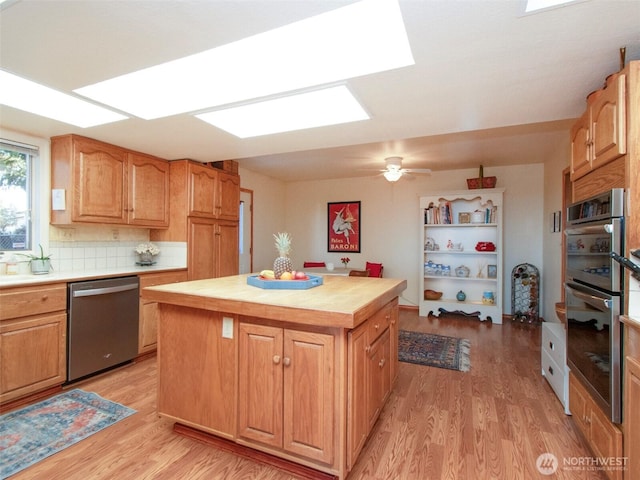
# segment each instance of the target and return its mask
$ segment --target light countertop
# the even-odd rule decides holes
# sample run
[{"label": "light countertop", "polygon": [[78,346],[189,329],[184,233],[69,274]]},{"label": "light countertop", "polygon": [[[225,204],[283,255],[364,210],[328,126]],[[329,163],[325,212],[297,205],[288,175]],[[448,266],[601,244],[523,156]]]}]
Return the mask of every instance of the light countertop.
[{"label": "light countertop", "polygon": [[140,266],[132,265],[133,266],[97,269],[93,270],[73,271],[57,272],[53,271],[47,274],[41,275],[26,274],[22,275],[0,275],[0,289],[13,287],[34,285],[48,283],[80,281],[103,278],[127,276],[178,270],[186,270],[185,266],[162,266],[158,265],[146,266]]}]

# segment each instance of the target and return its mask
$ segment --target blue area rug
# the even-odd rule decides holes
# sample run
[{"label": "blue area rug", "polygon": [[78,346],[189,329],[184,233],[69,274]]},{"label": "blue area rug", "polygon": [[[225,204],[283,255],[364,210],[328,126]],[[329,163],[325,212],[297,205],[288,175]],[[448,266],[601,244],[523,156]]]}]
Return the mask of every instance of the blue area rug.
[{"label": "blue area rug", "polygon": [[456,370],[465,372],[470,370],[470,344],[469,340],[446,336],[411,331],[399,330],[398,356],[400,361],[440,368]]},{"label": "blue area rug", "polygon": [[135,410],[104,399],[97,394],[75,389],[21,409],[0,416],[0,478],[4,479],[73,444],[133,414]]}]

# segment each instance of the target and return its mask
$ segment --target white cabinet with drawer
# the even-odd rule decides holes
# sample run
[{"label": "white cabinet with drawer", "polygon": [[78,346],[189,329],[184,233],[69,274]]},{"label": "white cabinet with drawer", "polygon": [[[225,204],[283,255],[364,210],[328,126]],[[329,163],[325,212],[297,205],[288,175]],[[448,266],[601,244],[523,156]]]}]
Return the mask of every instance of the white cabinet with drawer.
[{"label": "white cabinet with drawer", "polygon": [[542,375],[547,379],[563,406],[566,414],[570,414],[568,398],[568,369],[566,361],[566,333],[563,323],[544,322],[542,325],[541,368]]}]

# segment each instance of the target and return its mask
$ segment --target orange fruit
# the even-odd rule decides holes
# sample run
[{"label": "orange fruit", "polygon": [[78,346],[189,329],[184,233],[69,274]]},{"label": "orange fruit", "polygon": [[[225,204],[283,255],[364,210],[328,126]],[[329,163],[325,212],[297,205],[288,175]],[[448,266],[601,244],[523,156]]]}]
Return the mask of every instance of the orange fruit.
[{"label": "orange fruit", "polygon": [[285,272],[281,274],[280,279],[283,280],[292,280],[293,278],[293,276],[291,272],[286,272],[285,270]]}]

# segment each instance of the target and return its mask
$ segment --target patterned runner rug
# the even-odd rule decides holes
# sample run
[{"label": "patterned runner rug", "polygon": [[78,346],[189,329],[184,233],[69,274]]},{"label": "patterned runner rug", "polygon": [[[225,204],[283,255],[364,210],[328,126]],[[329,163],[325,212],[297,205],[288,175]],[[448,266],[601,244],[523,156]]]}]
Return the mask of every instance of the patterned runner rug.
[{"label": "patterned runner rug", "polygon": [[410,331],[400,330],[399,335],[398,357],[400,361],[410,363],[455,370],[466,372],[470,370],[470,344],[469,340],[446,336]]},{"label": "patterned runner rug", "polygon": [[97,394],[75,389],[23,408],[0,416],[0,478],[4,479],[73,444],[135,413],[133,409],[104,399]]}]

